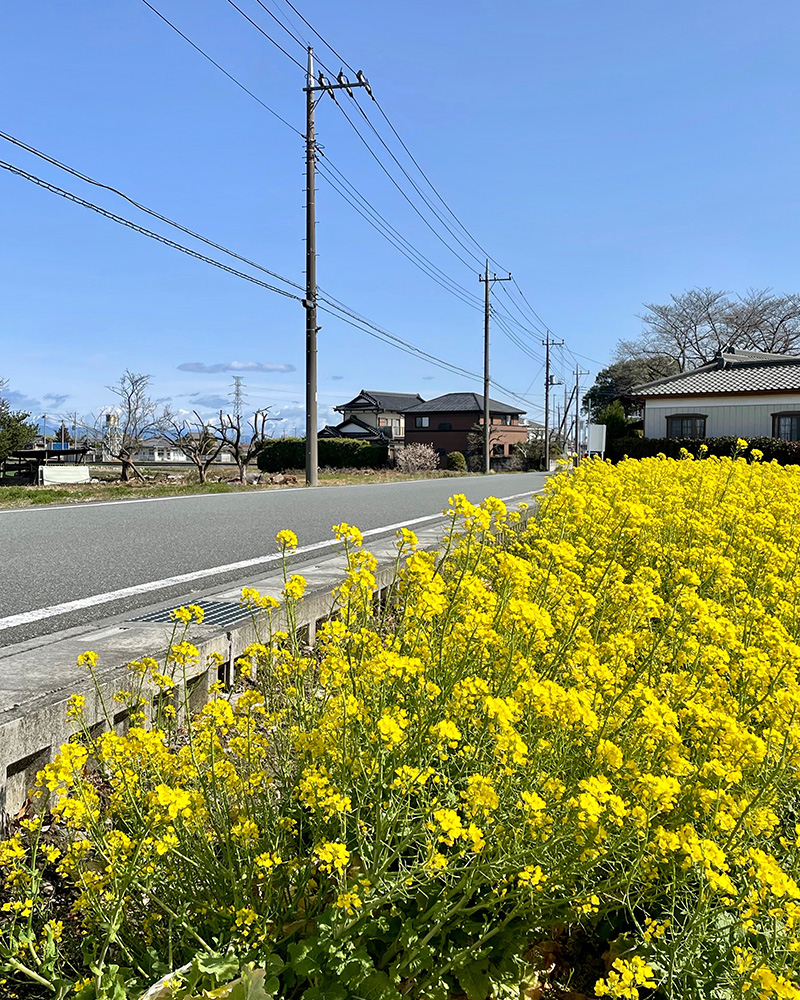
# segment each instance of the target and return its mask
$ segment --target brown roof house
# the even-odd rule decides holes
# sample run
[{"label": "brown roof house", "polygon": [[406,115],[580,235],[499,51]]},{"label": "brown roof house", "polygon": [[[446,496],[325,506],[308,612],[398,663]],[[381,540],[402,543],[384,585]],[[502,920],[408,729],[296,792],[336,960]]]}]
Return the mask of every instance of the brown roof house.
[{"label": "brown roof house", "polygon": [[771,437],[787,440],[800,440],[800,357],[734,349],[730,348],[719,353],[713,361],[695,369],[633,387],[629,394],[642,403],[644,414],[644,434],[645,438]]},{"label": "brown roof house", "polygon": [[370,391],[362,389],[356,398],[333,408],[344,416],[342,422],[335,426],[327,425],[320,432],[321,437],[349,437],[372,442],[383,442],[387,440],[403,443],[405,429],[405,413],[409,408],[423,401],[419,394]]},{"label": "brown roof house", "polygon": [[[458,392],[443,395],[411,407],[405,411],[405,443],[431,443],[443,460],[448,452],[461,451],[465,456],[481,453],[479,432],[483,426],[483,395],[470,392]],[[527,441],[528,427],[520,420],[524,410],[490,399],[490,446],[493,466],[502,467],[507,465],[515,446]]]}]

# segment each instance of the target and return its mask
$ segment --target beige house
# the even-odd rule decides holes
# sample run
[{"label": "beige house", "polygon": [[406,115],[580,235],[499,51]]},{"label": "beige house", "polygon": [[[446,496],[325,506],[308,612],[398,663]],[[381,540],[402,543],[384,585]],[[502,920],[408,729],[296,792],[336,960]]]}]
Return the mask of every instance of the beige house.
[{"label": "beige house", "polygon": [[411,407],[423,401],[419,394],[373,391],[362,389],[356,398],[333,408],[343,416],[342,422],[335,426],[325,426],[319,436],[330,437],[348,437],[375,442],[393,441],[402,443],[405,435],[405,413]]},{"label": "beige house", "polygon": [[719,353],[712,362],[695,369],[633,387],[629,394],[643,404],[644,438],[771,437],[789,441],[800,440],[800,357],[734,349],[728,349]]}]

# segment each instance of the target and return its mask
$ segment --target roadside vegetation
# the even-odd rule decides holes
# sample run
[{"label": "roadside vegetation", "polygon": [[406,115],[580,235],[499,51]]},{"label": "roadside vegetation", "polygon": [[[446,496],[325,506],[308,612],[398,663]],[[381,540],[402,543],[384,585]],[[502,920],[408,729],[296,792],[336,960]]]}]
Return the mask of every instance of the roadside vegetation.
[{"label": "roadside vegetation", "polygon": [[[313,651],[301,646],[293,626],[306,583],[287,573],[284,594],[288,626],[277,629],[275,600],[248,588],[241,594],[263,631],[237,663],[238,683],[190,717],[173,696],[199,655],[191,640],[201,609],[180,608],[167,658],[136,661],[101,733],[77,697],[69,704],[76,737],[37,778],[38,815],[26,814],[0,849],[0,959],[5,995],[146,1000],[402,1000],[584,1000],[589,997],[673,1000],[800,998],[800,617],[800,469],[738,458],[681,458],[584,462],[573,474],[554,477],[528,519],[492,498],[477,506],[453,496],[443,552],[422,552],[410,530],[398,532],[396,580],[382,611],[373,605],[375,558],[362,551],[360,531],[344,523],[334,529],[347,554],[347,572]],[[132,728],[117,733],[112,718],[124,708]],[[92,672],[102,666],[89,650],[78,661]],[[276,539],[287,554],[298,544],[292,532]]]},{"label": "roadside vegetation", "polygon": [[[150,479],[145,468],[145,479],[125,482],[115,478],[101,478],[98,482],[89,484],[66,484],[58,486],[0,486],[0,510],[39,505],[95,502],[112,500],[254,491],[305,486],[304,470],[295,470],[259,483],[242,485],[238,482],[212,482],[198,483],[195,476],[188,474],[185,482],[171,482],[165,478]],[[408,473],[393,469],[344,469],[330,471],[322,470],[319,474],[319,485],[324,486],[386,483],[462,476],[470,473],[448,470]]]}]

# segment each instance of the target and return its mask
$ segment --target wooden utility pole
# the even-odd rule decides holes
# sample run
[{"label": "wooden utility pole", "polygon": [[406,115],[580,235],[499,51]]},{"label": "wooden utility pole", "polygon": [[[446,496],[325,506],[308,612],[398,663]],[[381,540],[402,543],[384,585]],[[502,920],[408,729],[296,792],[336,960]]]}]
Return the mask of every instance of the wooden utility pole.
[{"label": "wooden utility pole", "polygon": [[490,380],[489,352],[490,344],[490,294],[491,286],[497,281],[509,281],[513,279],[511,273],[505,278],[499,278],[495,273],[490,279],[489,266],[489,258],[486,259],[485,275],[479,275],[479,280],[485,284],[484,339],[484,369],[483,392],[483,417],[484,421],[483,434],[483,470],[485,474],[490,472],[490,407],[489,402]]},{"label": "wooden utility pole", "polygon": [[546,348],[545,371],[545,398],[544,455],[544,471],[549,471],[550,463],[550,390],[553,385],[557,384],[550,372],[550,350],[552,346],[563,346],[564,341],[552,341],[550,337],[550,333],[548,329],[546,332],[546,339],[541,342]]},{"label": "wooden utility pole", "polygon": [[320,328],[317,324],[316,237],[316,215],[315,182],[316,166],[315,109],[319,99],[314,95],[318,92],[328,92],[333,99],[333,90],[345,89],[352,99],[352,88],[364,87],[371,98],[372,93],[368,82],[361,71],[357,72],[357,82],[351,82],[340,72],[336,84],[330,83],[320,72],[317,84],[314,77],[313,48],[309,45],[308,52],[306,99],[307,124],[306,133],[306,293],[303,302],[306,312],[306,438],[305,447],[306,469],[306,485],[316,486],[318,482],[317,395],[317,334]]},{"label": "wooden utility pole", "polygon": [[306,486],[316,486],[318,482],[317,397],[317,297],[316,263],[315,175],[316,171],[315,108],[313,50],[309,45],[308,52],[307,83],[306,91],[307,103],[306,156],[306,294],[303,304],[306,310],[306,435],[305,448],[306,470]]}]

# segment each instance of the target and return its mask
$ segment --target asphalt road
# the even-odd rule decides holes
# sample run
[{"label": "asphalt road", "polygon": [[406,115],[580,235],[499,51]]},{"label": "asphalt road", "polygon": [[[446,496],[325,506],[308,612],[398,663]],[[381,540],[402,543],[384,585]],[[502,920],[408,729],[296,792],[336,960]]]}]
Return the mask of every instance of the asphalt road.
[{"label": "asphalt road", "polygon": [[546,477],[542,472],[381,484],[165,498],[0,511],[0,647],[10,644],[173,599],[202,593],[222,584],[248,583],[254,576],[261,558],[276,553],[275,533],[284,527],[296,531],[301,547],[330,541],[332,524],[346,521],[364,530],[380,529],[442,512],[451,494],[459,492],[476,502],[488,496],[516,497],[540,489]]}]

